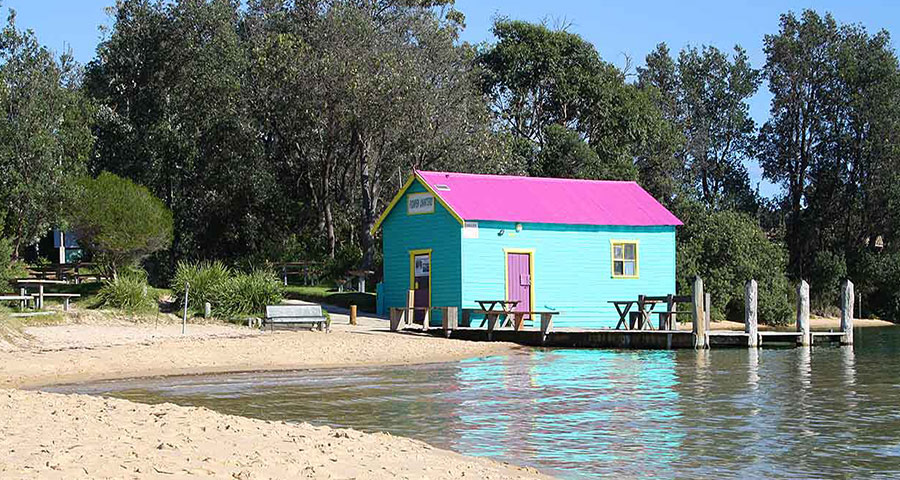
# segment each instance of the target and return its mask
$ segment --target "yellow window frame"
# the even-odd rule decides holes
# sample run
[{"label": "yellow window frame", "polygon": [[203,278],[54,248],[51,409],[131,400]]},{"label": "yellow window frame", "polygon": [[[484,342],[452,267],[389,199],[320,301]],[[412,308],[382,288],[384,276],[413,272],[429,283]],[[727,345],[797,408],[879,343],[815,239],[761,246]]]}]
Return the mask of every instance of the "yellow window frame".
[{"label": "yellow window frame", "polygon": [[[611,272],[611,277],[617,279],[635,279],[639,278],[640,250],[638,240],[610,240]],[[624,258],[625,245],[633,245],[635,253],[634,264],[634,275],[623,275],[616,274],[615,267],[616,261],[625,262],[632,261]],[[617,246],[622,246],[623,258],[619,259],[616,259],[615,254],[615,250]]]}]

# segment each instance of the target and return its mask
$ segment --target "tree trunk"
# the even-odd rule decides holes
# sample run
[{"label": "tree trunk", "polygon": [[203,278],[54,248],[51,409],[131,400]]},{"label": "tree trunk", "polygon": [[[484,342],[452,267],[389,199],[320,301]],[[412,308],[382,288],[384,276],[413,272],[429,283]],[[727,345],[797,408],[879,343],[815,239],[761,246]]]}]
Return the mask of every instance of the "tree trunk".
[{"label": "tree trunk", "polygon": [[375,246],[374,237],[372,231],[376,221],[377,197],[377,187],[369,143],[361,134],[357,133],[357,142],[362,203],[362,223],[359,235],[363,255],[361,268],[370,270],[374,264]]}]

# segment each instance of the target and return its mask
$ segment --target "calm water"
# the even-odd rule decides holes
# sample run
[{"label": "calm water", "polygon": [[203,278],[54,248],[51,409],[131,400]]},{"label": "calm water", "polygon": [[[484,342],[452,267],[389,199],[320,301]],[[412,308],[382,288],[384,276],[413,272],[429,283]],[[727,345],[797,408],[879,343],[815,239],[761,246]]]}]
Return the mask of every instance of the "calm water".
[{"label": "calm water", "polygon": [[900,468],[900,328],[857,330],[855,347],[817,347],[813,349],[716,350],[707,352],[550,350],[415,367],[391,367],[190,377],[96,383],[55,389],[109,395],[142,402],[168,402],[209,407],[221,412],[274,420],[303,421],[408,436],[470,455],[488,456],[538,468],[564,478],[591,478],[599,476],[673,478],[707,477],[726,478],[899,478]]}]

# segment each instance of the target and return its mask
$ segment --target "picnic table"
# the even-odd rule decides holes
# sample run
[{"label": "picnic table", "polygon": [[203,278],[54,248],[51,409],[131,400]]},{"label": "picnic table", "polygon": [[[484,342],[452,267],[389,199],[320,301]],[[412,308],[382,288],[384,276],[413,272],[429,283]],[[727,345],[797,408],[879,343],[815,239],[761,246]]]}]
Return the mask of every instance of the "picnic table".
[{"label": "picnic table", "polygon": [[67,282],[60,280],[34,279],[17,279],[16,282],[20,287],[23,295],[26,287],[36,287],[38,291],[35,308],[38,309],[42,309],[45,295],[44,290],[45,285],[55,285],[66,284]]},{"label": "picnic table", "polygon": [[[658,297],[647,297],[640,295],[637,300],[612,300],[608,302],[614,305],[620,318],[615,328],[618,329],[622,326],[630,330],[635,330],[653,329],[652,325],[649,319],[650,315],[657,304],[666,302]],[[631,312],[632,307],[637,307],[635,312]],[[629,313],[633,313],[633,316],[629,316]]]},{"label": "picnic table", "polygon": [[484,326],[486,322],[491,325],[495,322],[502,316],[506,319],[509,314],[513,313],[515,308],[520,302],[519,300],[474,300],[481,308],[481,310],[475,313],[482,313],[485,317],[480,326]]}]

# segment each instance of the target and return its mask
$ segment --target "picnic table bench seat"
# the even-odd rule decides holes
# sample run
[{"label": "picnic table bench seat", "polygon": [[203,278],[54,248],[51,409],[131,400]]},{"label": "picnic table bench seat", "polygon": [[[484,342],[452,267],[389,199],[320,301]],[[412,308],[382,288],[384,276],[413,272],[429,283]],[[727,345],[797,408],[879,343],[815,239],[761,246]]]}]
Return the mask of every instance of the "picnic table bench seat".
[{"label": "picnic table bench seat", "polygon": [[323,331],[330,331],[330,319],[324,315],[321,306],[317,305],[273,305],[266,307],[266,316],[264,320],[264,324],[269,326],[270,330],[274,330],[276,326],[307,326],[311,329],[317,329]]},{"label": "picnic table bench seat", "polygon": [[[69,311],[70,301],[75,298],[80,298],[81,294],[61,293],[43,293],[43,298],[60,298],[64,300],[64,311]],[[30,294],[34,301],[38,301],[40,294]]]},{"label": "picnic table bench seat", "polygon": [[27,306],[27,302],[35,300],[31,295],[5,294],[0,294],[0,302],[20,302],[23,309]]}]

